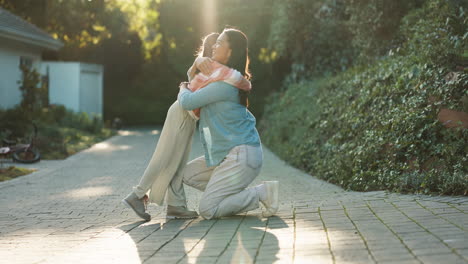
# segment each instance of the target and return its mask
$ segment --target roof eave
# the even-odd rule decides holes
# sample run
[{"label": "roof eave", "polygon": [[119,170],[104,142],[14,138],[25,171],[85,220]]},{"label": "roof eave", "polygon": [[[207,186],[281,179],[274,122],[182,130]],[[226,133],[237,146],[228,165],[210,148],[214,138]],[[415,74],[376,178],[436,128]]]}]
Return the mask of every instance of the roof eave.
[{"label": "roof eave", "polygon": [[0,28],[0,37],[4,37],[5,38],[14,40],[29,44],[43,48],[56,51],[63,47],[65,45],[60,41],[52,38],[48,39],[42,38],[38,38],[28,34],[20,33],[14,30],[10,30],[5,28]]}]

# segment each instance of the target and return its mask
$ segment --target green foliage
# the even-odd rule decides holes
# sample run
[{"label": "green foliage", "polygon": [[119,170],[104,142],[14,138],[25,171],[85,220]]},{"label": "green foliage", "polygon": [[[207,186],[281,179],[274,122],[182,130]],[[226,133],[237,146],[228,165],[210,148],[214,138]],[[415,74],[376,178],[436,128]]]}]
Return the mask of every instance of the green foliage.
[{"label": "green foliage", "polygon": [[353,35],[352,41],[352,45],[355,49],[360,51],[360,59],[367,60],[376,56],[384,55],[392,45],[398,45],[401,40],[395,37],[400,25],[401,20],[408,12],[416,7],[419,7],[424,0],[394,0],[390,1],[382,0],[350,0],[346,6],[346,11],[349,16],[349,20],[345,23]]},{"label": "green foliage", "polygon": [[347,25],[349,15],[346,12],[346,6],[343,1],[330,0],[310,1],[306,0],[288,1],[283,1],[277,0],[275,2],[270,33],[268,37],[268,44],[270,48],[276,50],[280,56],[290,58],[293,62],[292,72],[289,76],[287,82],[294,82],[310,78],[319,75],[336,73],[344,70],[351,65],[356,56],[356,52],[350,44],[352,40],[352,33],[350,29]]},{"label": "green foliage", "polygon": [[31,112],[27,112],[20,106],[11,109],[5,110],[0,109],[0,140],[4,139],[4,138],[12,140],[21,141],[28,141],[32,130],[31,118],[32,114]]},{"label": "green foliage", "polygon": [[88,131],[70,127],[55,125],[40,123],[38,126],[39,132],[37,142],[38,148],[40,151],[43,159],[63,159],[106,139],[107,138],[114,135],[114,131],[107,129],[103,129],[95,134]]},{"label": "green foliage", "polygon": [[61,105],[52,105],[47,108],[42,108],[32,113],[26,112],[21,107],[5,110],[0,110],[1,129],[0,130],[0,139],[6,138],[23,143],[29,143],[33,132],[32,122],[38,126],[38,132],[36,145],[41,153],[43,159],[62,159],[105,139],[115,134],[114,131],[104,128],[101,118],[95,116],[91,117],[84,113],[76,113],[67,109]]},{"label": "green foliage", "polygon": [[320,0],[316,1],[300,0],[289,1],[275,0],[272,15],[271,29],[268,39],[268,46],[278,52],[279,56],[291,59],[293,63],[292,71],[286,80],[286,84],[321,76],[329,76],[345,70],[359,62],[367,63],[385,54],[389,48],[398,46],[402,40],[396,36],[402,17],[411,10],[421,5],[424,0],[396,0],[392,1],[380,0]]},{"label": "green foliage", "polygon": [[[450,194],[468,194],[468,129],[460,127],[448,129],[436,119],[441,108],[464,111],[464,99],[468,94],[468,72],[460,70],[468,65],[460,65],[453,57],[462,57],[467,47],[468,23],[464,9],[454,1],[428,0],[423,7],[414,10],[404,17],[394,38],[406,40],[399,47],[389,51],[389,55],[371,64],[354,67],[334,77],[311,81],[291,82],[284,91],[278,92],[269,98],[261,124],[262,140],[284,159],[314,175],[352,190],[366,191],[387,189],[396,191]],[[448,74],[456,71],[458,75],[449,78]],[[368,38],[379,38],[373,35]]]},{"label": "green foliage", "polygon": [[49,109],[44,107],[37,118],[39,131],[38,140],[38,147],[43,154],[45,159],[55,159],[64,158],[90,146],[112,135],[113,132],[103,127],[103,123],[100,117],[96,116],[90,116],[84,112],[78,113],[68,110],[63,105],[52,105]]},{"label": "green foliage", "polygon": [[22,79],[19,83],[21,84],[19,88],[22,96],[22,100],[20,105],[25,113],[31,114],[38,109],[48,104],[48,88],[45,82],[41,82],[41,76],[35,69],[31,69],[25,66],[19,66],[22,73]]}]

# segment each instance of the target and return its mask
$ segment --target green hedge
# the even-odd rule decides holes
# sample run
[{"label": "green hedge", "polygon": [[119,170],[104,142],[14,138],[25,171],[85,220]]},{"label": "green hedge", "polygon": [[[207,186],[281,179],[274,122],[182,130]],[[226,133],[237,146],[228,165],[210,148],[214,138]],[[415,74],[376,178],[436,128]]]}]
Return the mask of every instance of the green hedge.
[{"label": "green hedge", "polygon": [[4,110],[0,110],[0,118],[1,122],[0,133],[0,139],[7,138],[11,140],[15,140],[20,143],[29,143],[33,132],[33,128],[32,123],[37,124],[38,130],[36,145],[40,152],[42,159],[62,159],[116,134],[116,132],[105,127],[100,117],[94,116],[90,116],[85,113],[76,113],[67,109],[61,105],[54,105],[37,109],[33,112],[28,112],[19,106],[12,109]]},{"label": "green hedge", "polygon": [[[331,78],[289,83],[285,89],[270,96],[260,126],[263,142],[288,162],[318,177],[352,190],[364,191],[379,190],[450,194],[468,194],[468,128],[445,128],[437,119],[437,115],[442,108],[468,112],[466,103],[468,96],[468,78],[466,59],[468,20],[464,9],[450,1],[430,0],[421,8],[413,10],[403,18],[396,37],[406,40],[399,47],[389,51],[388,55],[369,65],[356,66]],[[457,77],[449,78],[448,73],[457,72]]]}]

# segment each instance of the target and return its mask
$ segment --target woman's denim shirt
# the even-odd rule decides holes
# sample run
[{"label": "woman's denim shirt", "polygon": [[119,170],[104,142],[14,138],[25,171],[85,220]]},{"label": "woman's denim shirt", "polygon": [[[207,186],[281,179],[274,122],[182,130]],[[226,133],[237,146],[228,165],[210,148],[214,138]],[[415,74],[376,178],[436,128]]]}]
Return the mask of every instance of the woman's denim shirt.
[{"label": "woman's denim shirt", "polygon": [[205,152],[205,158],[208,167],[219,165],[233,147],[240,145],[245,145],[260,146],[260,140],[258,132],[255,127],[256,123],[256,119],[247,109],[247,108],[239,103],[239,90],[233,86],[223,82],[214,82],[199,90],[192,92],[187,89],[181,89],[178,95],[178,101],[182,108],[186,110],[192,110],[197,108],[201,108],[199,128],[201,139]]}]

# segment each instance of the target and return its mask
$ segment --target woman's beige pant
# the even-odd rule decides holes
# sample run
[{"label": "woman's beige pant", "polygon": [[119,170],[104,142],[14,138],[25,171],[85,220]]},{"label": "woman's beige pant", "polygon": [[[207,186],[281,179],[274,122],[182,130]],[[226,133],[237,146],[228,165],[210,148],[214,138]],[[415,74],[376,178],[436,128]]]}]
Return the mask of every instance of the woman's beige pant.
[{"label": "woman's beige pant", "polygon": [[220,165],[213,167],[206,167],[205,157],[202,156],[188,163],[181,175],[177,175],[177,181],[181,184],[173,184],[180,189],[173,190],[172,194],[177,195],[172,198],[180,201],[185,200],[185,196],[181,181],[186,184],[204,192],[200,201],[199,210],[200,215],[206,219],[216,218],[235,214],[252,210],[259,207],[259,195],[255,187],[246,188],[258,175],[261,169],[263,161],[263,155],[261,146],[240,145],[233,148]]},{"label": "woman's beige pant", "polygon": [[181,176],[188,160],[188,157],[191,150],[192,138],[196,125],[196,121],[179,104],[177,100],[169,109],[166,118],[160,137],[153,155],[138,185],[133,188],[136,195],[141,199],[149,190],[149,201],[158,205],[162,205],[167,190],[167,204],[175,206],[186,206],[185,193],[174,193],[175,191],[180,192],[180,188],[183,191]]}]

